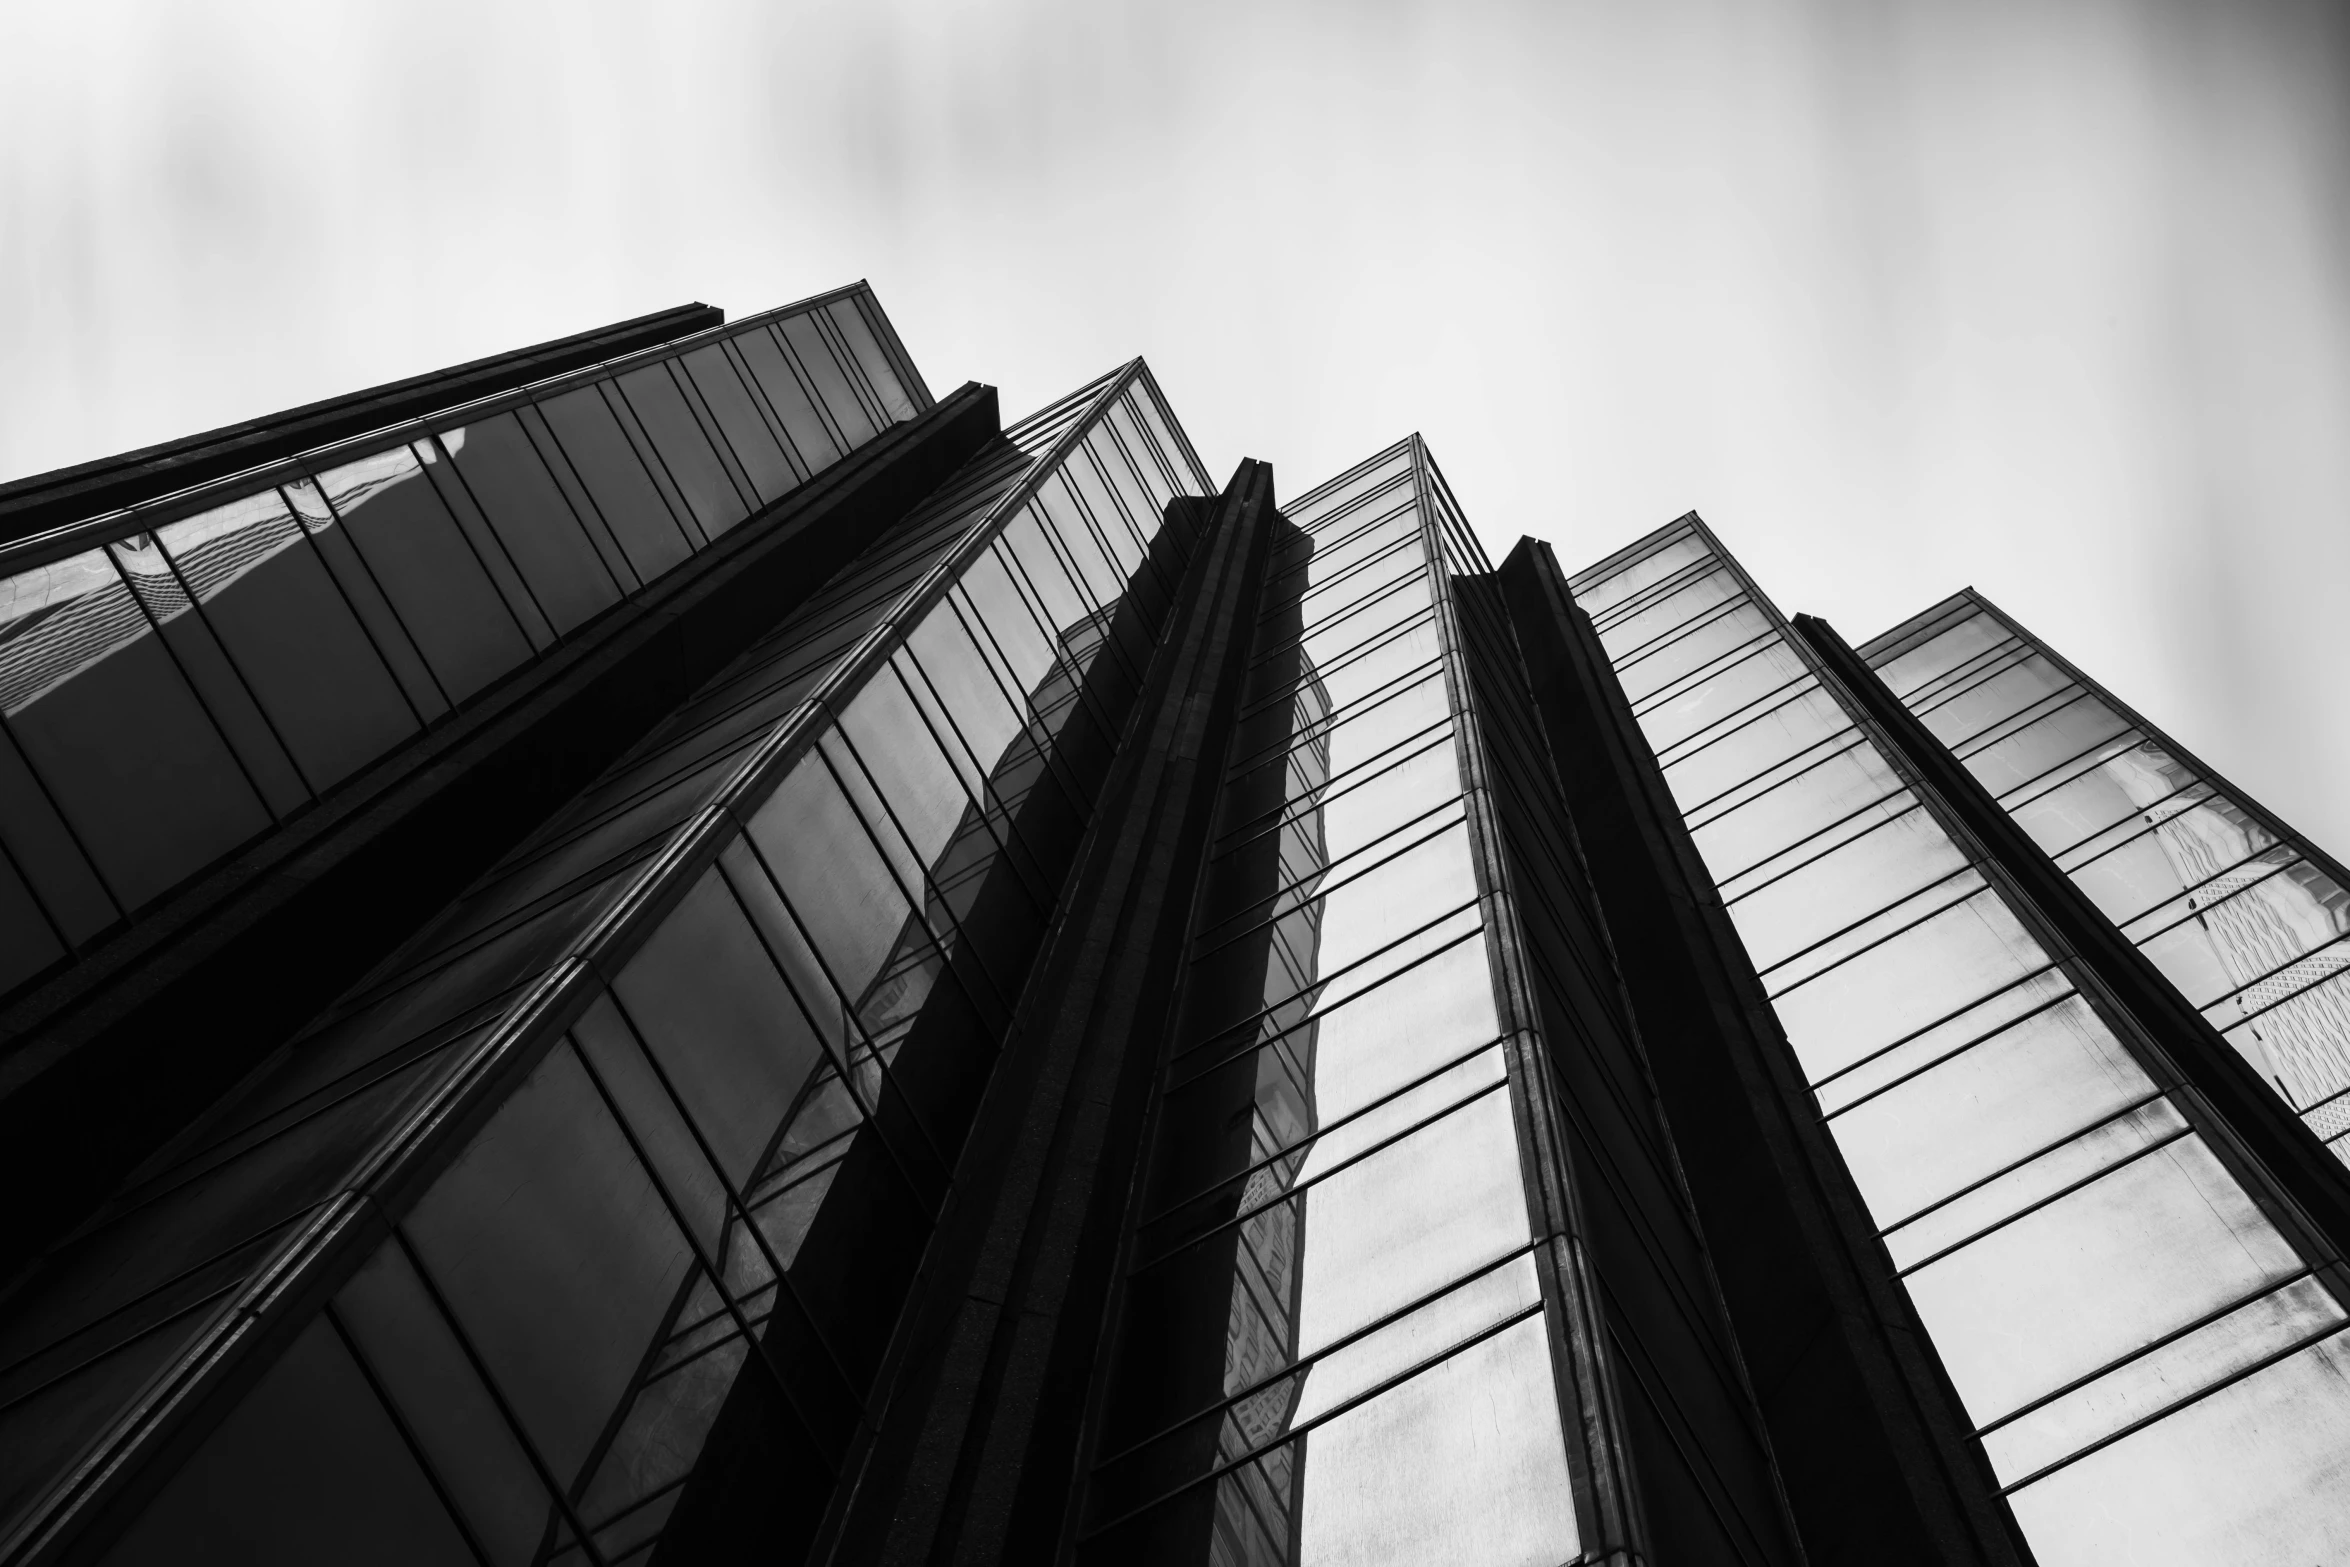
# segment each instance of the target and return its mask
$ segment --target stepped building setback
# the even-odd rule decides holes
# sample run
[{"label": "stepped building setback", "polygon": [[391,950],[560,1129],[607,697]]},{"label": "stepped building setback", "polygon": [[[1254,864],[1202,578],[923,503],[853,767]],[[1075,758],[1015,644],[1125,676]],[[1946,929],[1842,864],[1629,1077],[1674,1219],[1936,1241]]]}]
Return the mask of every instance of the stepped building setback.
[{"label": "stepped building setback", "polygon": [[2350,1562],[2350,873],[1971,590],[1863,644],[1778,610],[1694,514],[1576,572],[1530,537],[1493,563],[1417,435],[1291,494],[1262,460],[1212,475],[1140,359],[1008,423],[984,384],[935,397],[864,284],[733,322],[699,304],[0,488],[0,1425],[0,1564],[1066,1563],[1166,1567],[1877,1567]]}]

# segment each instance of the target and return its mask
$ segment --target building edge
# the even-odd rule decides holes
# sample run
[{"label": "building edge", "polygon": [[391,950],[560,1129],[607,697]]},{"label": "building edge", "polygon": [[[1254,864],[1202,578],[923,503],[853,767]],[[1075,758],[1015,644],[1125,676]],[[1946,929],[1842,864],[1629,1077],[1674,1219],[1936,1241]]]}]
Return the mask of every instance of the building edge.
[{"label": "building edge", "polygon": [[1899,1295],[1842,1162],[1814,1121],[1795,1111],[1805,1091],[1788,1046],[1608,661],[1547,543],[1523,538],[1498,573],[1640,1028],[1649,1045],[1657,1086],[1807,1554],[1814,1563],[1909,1562],[2017,1567],[2031,1560],[1926,1339]]},{"label": "building edge", "polygon": [[708,330],[724,323],[724,310],[699,301],[240,422],[216,429],[0,484],[0,544],[163,495],[314,447]]}]

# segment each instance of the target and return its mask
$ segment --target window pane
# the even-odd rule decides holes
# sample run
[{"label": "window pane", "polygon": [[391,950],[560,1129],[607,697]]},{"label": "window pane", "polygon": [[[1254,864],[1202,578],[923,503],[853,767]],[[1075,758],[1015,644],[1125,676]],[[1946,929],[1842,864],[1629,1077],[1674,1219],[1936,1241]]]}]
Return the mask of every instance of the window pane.
[{"label": "window pane", "polygon": [[423,658],[411,634],[394,613],[376,579],[315,483],[305,478],[284,484],[280,490],[334,584],[366,632],[373,648],[394,677],[412,710],[426,723],[449,711],[449,700]]},{"label": "window pane", "polygon": [[714,537],[743,520],[749,510],[662,362],[655,363],[620,376],[615,383],[654,445],[667,475],[682,493],[706,536]]},{"label": "window pane", "polygon": [[472,549],[424,476],[417,452],[403,446],[319,474],[318,482],[371,573],[451,701],[461,701],[526,659],[532,650]]},{"label": "window pane", "polygon": [[1412,476],[1409,450],[1399,447],[1388,457],[1328,485],[1284,509],[1286,515],[1298,528],[1319,531],[1335,525],[1350,512],[1367,514],[1372,506],[1390,507]]},{"label": "window pane", "polygon": [[[1102,538],[1079,511],[1069,493],[1064,472],[1055,472],[1043,481],[1032,504],[1046,518],[1046,528],[1083,590],[1098,605],[1109,606],[1124,595],[1127,575],[1105,555]],[[1072,461],[1082,461],[1082,452],[1071,454]]]},{"label": "window pane", "polygon": [[1057,640],[1094,617],[1097,606],[1081,593],[1058,554],[1045,540],[1033,507],[1023,507],[1008,523],[993,545],[1016,563],[1024,590],[1035,598]]},{"label": "window pane", "polygon": [[856,997],[878,973],[910,920],[911,909],[858,818],[821,760],[812,755],[802,758],[752,818],[748,832],[844,993]]},{"label": "window pane", "polygon": [[1953,886],[1966,895],[1931,913],[1943,900],[1925,901],[1903,913],[1928,916],[1843,962],[1774,995],[1772,1005],[1810,1076],[1816,1081],[1851,1064],[1865,1051],[1894,1041],[2047,966],[2047,956],[1995,894],[1982,890],[1971,876]]},{"label": "window pane", "polygon": [[475,1558],[347,1351],[325,1320],[316,1320],[183,1466],[104,1559],[117,1567],[215,1561],[291,1567],[328,1560],[358,1564],[470,1564]]},{"label": "window pane", "polygon": [[4,992],[65,955],[67,950],[13,864],[0,858],[0,992]]},{"label": "window pane", "polygon": [[1444,1560],[1530,1567],[1575,1559],[1579,1546],[1544,1320],[1537,1316],[1502,1331],[1312,1430],[1304,1439],[1304,1496],[1298,1514],[1300,1562],[1335,1564]]},{"label": "window pane", "polygon": [[826,309],[840,337],[855,358],[888,418],[898,422],[916,417],[917,409],[863,316],[857,299],[838,300]]},{"label": "window pane", "polygon": [[2079,998],[2074,996],[1839,1117],[1832,1125],[1876,1218],[1886,1227],[1899,1226],[1889,1243],[1898,1261],[1908,1263],[1956,1242],[2118,1156],[2092,1151],[2091,1143],[2127,1152],[2178,1130],[2181,1123],[2167,1104],[2146,1104],[2154,1087]]},{"label": "window pane", "polygon": [[2350,1406],[2340,1390],[2350,1377],[2350,1335],[2340,1334],[2211,1395],[2015,1493],[2013,1504],[2042,1567],[2097,1567],[2120,1560],[2142,1567],[2199,1567],[2214,1562],[2331,1562],[2350,1558]]},{"label": "window pane", "polygon": [[94,857],[101,874],[129,908],[138,906],[271,824],[269,816],[105,553],[92,550],[13,577],[0,607],[0,655],[6,671],[0,702],[10,733]]},{"label": "window pane", "polygon": [[1988,616],[1975,613],[1894,659],[1876,666],[1877,672],[1896,693],[1905,697],[1945,681],[1950,673],[1979,659],[1986,651],[2008,640],[2006,631]]},{"label": "window pane", "polygon": [[881,405],[881,416],[895,422],[915,417],[914,402],[898,379],[898,372],[885,355],[855,298],[840,298],[825,306],[825,313],[832,321],[832,330],[846,346]]},{"label": "window pane", "polygon": [[816,1037],[727,884],[715,868],[706,872],[617,977],[613,988],[732,1182],[739,1188],[755,1174],[803,1086],[823,1059]]},{"label": "window pane", "polygon": [[[1731,906],[1732,915],[1757,967],[1767,971],[1832,934],[1872,907],[1883,907],[1950,876],[1965,866],[1965,859],[1924,810],[1912,807],[1897,816],[1887,807],[1873,812],[1874,830],[1749,893]],[[1787,983],[1792,975],[1770,976],[1775,987]],[[1718,872],[1737,868],[1708,866]]]},{"label": "window pane", "polygon": [[1146,391],[1137,388],[1135,399],[1142,424],[1146,429],[1158,464],[1167,471],[1157,476],[1148,468],[1144,473],[1145,481],[1160,498],[1162,510],[1167,499],[1175,494],[1190,494],[1213,491],[1213,484],[1194,470],[1170,420],[1156,399]]},{"label": "window pane", "polygon": [[1760,643],[1694,686],[1678,691],[1641,714],[1641,728],[1659,755],[1686,741],[1703,736],[1713,725],[1727,725],[1756,712],[1788,694],[1809,674],[1794,650],[1774,638]]},{"label": "window pane", "polygon": [[1610,622],[1605,632],[1605,644],[1618,660],[1635,657],[1644,649],[1695,623],[1706,613],[1743,596],[1744,589],[1727,569],[1720,569],[1687,581],[1669,595]]},{"label": "window pane", "polygon": [[223,644],[313,786],[325,788],[381,755],[418,728],[417,720],[347,604],[274,490],[165,526],[157,534]]},{"label": "window pane", "polygon": [[690,375],[733,453],[763,503],[775,501],[796,486],[800,477],[768,426],[721,344],[711,343],[682,356],[677,363]]},{"label": "window pane", "polygon": [[[1741,879],[1770,874],[1774,866],[1817,854],[1845,835],[1861,831],[1884,813],[1870,808],[1899,799],[1904,786],[1872,745],[1860,745],[1824,756],[1800,773],[1786,778],[1764,793],[1745,799],[1734,811],[1692,822],[1692,835],[1727,899],[1739,895]],[[1775,859],[1788,850],[1786,862]]]},{"label": "window pane", "polygon": [[1971,773],[1997,797],[2043,778],[2049,770],[2085,754],[2098,745],[2113,742],[2133,733],[2121,718],[2096,700],[2083,698],[2043,714],[2023,728],[1960,755]]},{"label": "window pane", "polygon": [[1318,1070],[1317,1113],[1328,1119],[1348,1114],[1498,1034],[1486,953],[1482,941],[1461,939],[1478,929],[1472,910],[1468,915],[1438,922],[1435,935],[1452,942],[1430,958],[1416,941],[1401,963],[1368,963],[1365,978],[1348,976],[1315,1014],[1306,1004],[1318,998],[1310,988],[1295,1012],[1219,1035],[1209,1032],[1218,1025],[1252,1018],[1269,998],[1262,986],[1241,989],[1237,1005],[1215,1012],[1213,997],[1205,998],[1191,1021],[1199,1053],[1181,1060],[1176,1073],[1184,1078],[1242,1048],[1252,1036],[1270,1037],[1287,1028],[1286,1049],[1311,1052],[1327,1066]]},{"label": "window pane", "polygon": [[2197,1138],[2191,1136],[2127,1163],[1908,1276],[1908,1287],[1971,1416],[1985,1422],[2299,1269],[2299,1260]]},{"label": "window pane", "polygon": [[478,423],[439,432],[442,445],[528,586],[532,598],[557,634],[566,633],[618,599],[620,590],[514,415],[509,412]]},{"label": "window pane", "polygon": [[1448,739],[1444,743],[1413,753],[1356,786],[1326,798],[1320,810],[1324,851],[1332,861],[1349,854],[1394,826],[1416,818],[1435,805],[1460,793],[1460,781],[1455,748]]},{"label": "window pane", "polygon": [[109,545],[109,553],[160,634],[166,649],[271,812],[282,817],[305,803],[313,794],[203,616],[197,614],[185,588],[151,535],[141,534]]},{"label": "window pane", "polygon": [[552,1471],[567,1482],[580,1472],[635,1370],[658,1334],[692,1265],[685,1242],[567,1044],[550,1053],[421,1201],[406,1223],[422,1261]]},{"label": "window pane", "polygon": [[1156,532],[1164,516],[1166,504],[1176,495],[1190,492],[1190,484],[1173,485],[1151,449],[1156,435],[1139,410],[1150,400],[1140,387],[1129,390],[1112,409],[1108,420],[1123,438],[1123,460],[1104,456],[1110,482],[1127,501],[1137,526],[1147,538]]},{"label": "window pane", "polygon": [[387,1241],[339,1293],[334,1308],[495,1567],[524,1567],[535,1558],[554,1511],[543,1482],[398,1244]]},{"label": "window pane", "polygon": [[833,423],[841,432],[847,446],[853,448],[871,440],[877,431],[811,316],[805,313],[784,318],[775,324]]},{"label": "window pane", "polygon": [[1645,556],[1618,567],[1602,578],[1577,577],[1571,585],[1577,604],[1593,617],[1602,617],[1642,591],[1710,556],[1711,548],[1701,536],[1691,532],[1661,546]]},{"label": "window pane", "polygon": [[1984,1440],[1997,1474],[2010,1481],[2027,1477],[2149,1417],[2158,1416],[2205,1389],[2296,1350],[2344,1323],[2348,1314],[2320,1282],[2306,1277],[2271,1292],[2146,1353],[1994,1430]]},{"label": "window pane", "polygon": [[812,472],[829,466],[840,457],[839,445],[812,402],[809,393],[792,368],[771,329],[764,327],[736,336],[733,343],[784,428],[800,461]]},{"label": "window pane", "polygon": [[691,547],[654,482],[641,463],[598,388],[589,385],[563,394],[537,405],[640,579],[651,582],[687,557]]},{"label": "window pane", "polygon": [[1795,767],[1840,743],[1838,738],[1853,731],[1850,718],[1836,702],[1815,684],[1786,700],[1766,703],[1754,714],[1702,736],[1678,753],[1659,753],[1674,800],[1685,811],[1709,810],[1751,780],[1766,779],[1778,769]]},{"label": "window pane", "polygon": [[1734,649],[1744,647],[1773,629],[1764,611],[1748,602],[1724,612],[1710,611],[1696,623],[1654,643],[1617,669],[1628,700],[1636,705]]},{"label": "window pane", "polygon": [[2072,680],[2043,657],[2028,657],[2022,660],[1995,660],[1919,703],[1919,718],[1942,742],[1964,755],[1975,738],[2022,713],[2076,689]]}]

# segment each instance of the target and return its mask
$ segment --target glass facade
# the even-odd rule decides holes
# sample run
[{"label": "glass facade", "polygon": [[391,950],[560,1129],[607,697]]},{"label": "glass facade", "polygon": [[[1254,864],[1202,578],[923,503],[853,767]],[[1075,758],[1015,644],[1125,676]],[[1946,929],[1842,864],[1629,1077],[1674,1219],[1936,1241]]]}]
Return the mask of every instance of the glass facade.
[{"label": "glass facade", "polygon": [[58,964],[557,646],[569,634],[933,399],[861,284],[610,362],[0,547],[0,992]]},{"label": "glass facade", "polygon": [[2223,782],[1987,601],[1966,592],[1876,638],[1862,651],[1889,686],[2089,897],[2234,1046],[2337,1157],[2350,1162],[2350,880],[2319,850]]},{"label": "glass facade", "polygon": [[[955,1154],[1192,543],[1168,503],[1205,486],[1196,461],[1138,361],[1016,427],[646,739],[146,1170],[58,1253],[7,1323],[0,1451],[20,1543],[204,1395],[237,1402],[107,1559],[638,1561],[721,1499],[733,1465],[780,1462],[793,1478],[775,1488],[779,1547],[812,1523],[857,1427],[883,1343],[950,1183]],[[206,1394],[243,1358],[250,1391]]]},{"label": "glass facade", "polygon": [[1532,1017],[1510,999],[1520,939],[1499,870],[1478,720],[1469,703],[1434,467],[1415,437],[1285,505],[1257,603],[1245,693],[1223,780],[1170,1052],[1154,1088],[1155,1141],[1130,1219],[1118,1339],[1076,1548],[1081,1561],[1264,1564],[1456,1559],[1497,1564],[1577,1560],[1613,1523],[1593,1492],[1616,1484],[1612,1410],[1588,1355],[1592,1306],[1561,1189],[1545,1181],[1532,1127],[1554,1113]]},{"label": "glass facade", "polygon": [[[2350,1336],[2341,1266],[2120,1009],[2043,933],[2039,921],[1824,677],[1815,657],[1700,523],[1686,518],[1572,579],[1797,1057],[1882,1244],[1975,1428],[1975,1438],[2039,1563],[2329,1560],[2350,1550]],[[2056,726],[2001,759],[2017,779],[2039,775],[2093,739]],[[1956,666],[1962,656],[1885,666],[1908,691]],[[2030,717],[2013,708],[1993,737],[2026,730]]]},{"label": "glass facade", "polygon": [[[987,387],[933,401],[863,284],[0,547],[0,1024],[0,1128],[63,1105],[62,1139],[142,1126],[86,1165],[0,1294],[0,1564],[1052,1561],[1193,1567],[1746,1567],[2350,1561],[2350,1274],[2308,1177],[2336,1167],[2249,1082],[2230,1100],[2170,1039],[2201,1013],[2337,1154],[2350,1147],[2350,883],[2332,863],[1970,593],[1869,644],[1891,698],[1820,624],[1786,621],[1692,515],[1570,579],[1530,540],[1495,569],[1416,435],[1283,504],[1253,459],[1219,493],[1140,359],[1001,429]],[[291,915],[394,908],[315,973],[284,960]],[[349,859],[311,904],[302,823]],[[109,984],[134,996],[118,1034],[71,1031]],[[1904,702],[2030,836],[2022,838],[1902,712]],[[199,902],[237,935],[173,949]],[[2146,969],[2031,847],[2035,843],[2161,972]]]}]

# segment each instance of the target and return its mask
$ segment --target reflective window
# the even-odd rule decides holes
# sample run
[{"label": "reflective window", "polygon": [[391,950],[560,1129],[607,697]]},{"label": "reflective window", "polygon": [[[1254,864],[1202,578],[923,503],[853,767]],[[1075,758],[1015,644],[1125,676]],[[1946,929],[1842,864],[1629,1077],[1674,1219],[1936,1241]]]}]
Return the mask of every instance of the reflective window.
[{"label": "reflective window", "polygon": [[776,329],[800,373],[826,411],[846,447],[861,445],[875,433],[871,417],[814,315],[796,315],[778,322]]},{"label": "reflective window", "polygon": [[318,486],[337,525],[347,532],[363,565],[378,585],[450,701],[462,701],[528,658],[532,648],[511,606],[495,587],[475,541],[462,532],[425,475],[426,464],[440,461],[433,448],[404,446],[328,469],[318,475]]},{"label": "reflective window", "polygon": [[467,497],[481,510],[526,587],[532,604],[561,635],[617,600],[622,590],[514,414],[440,431],[440,444],[463,482]]},{"label": "reflective window", "polygon": [[137,907],[266,827],[272,819],[251,779],[107,551],[90,551],[18,574],[0,604],[0,658],[6,684],[0,691],[0,715],[40,794],[57,811],[118,906]]},{"label": "reflective window", "polygon": [[656,364],[619,376],[614,384],[651,441],[657,459],[686,501],[704,535],[714,538],[745,518],[753,504],[740,490],[666,364]]},{"label": "reflective window", "polygon": [[[1699,528],[1683,523],[1572,581],[1637,702],[1637,709],[1870,1213],[2040,1562],[2325,1556],[2350,1529],[2338,1476],[2350,1472],[2350,1410],[2333,1367],[2346,1314],[2217,1146],[1947,833],[1831,698],[1807,678],[1808,654]],[[1889,682],[2166,970],[2217,1011],[2325,956],[2332,918],[2306,918],[2297,937],[2238,946],[2239,970],[2208,957],[2212,916],[2279,875],[2259,836],[2228,828],[2206,789],[2020,637],[1958,600],[1871,647]],[[1673,655],[1690,674],[1668,693],[1649,672],[1662,650],[1709,638],[1728,652],[1718,663]],[[2196,1443],[2239,1440],[2226,1454]]]},{"label": "reflective window", "polygon": [[[0,931],[13,932],[0,988],[18,983],[390,751],[645,584],[891,421],[915,417],[930,404],[862,287],[564,377],[438,424],[357,438],[273,471],[267,484],[235,479],[86,525],[104,545],[59,559],[34,540],[0,556],[0,852]],[[777,324],[791,322],[828,369],[813,378],[783,348]]]},{"label": "reflective window", "polygon": [[720,437],[762,503],[774,501],[795,486],[803,476],[785,451],[759,400],[744,380],[725,344],[715,343],[682,356],[678,361],[718,428]]},{"label": "reflective window", "polygon": [[1131,1232],[1135,1258],[1118,1307],[1121,1335],[1080,1527],[1083,1560],[1365,1562],[1440,1551],[1479,1561],[1557,1561],[1576,1554],[1578,1535],[1516,1134],[1459,765],[1415,446],[1408,444],[1288,505],[1258,609],[1242,716],[1221,800],[1170,1060],[1158,1088],[1157,1137]]},{"label": "reflective window", "polygon": [[162,527],[155,535],[223,648],[312,790],[327,788],[418,729],[419,718],[277,491],[272,491]]},{"label": "reflective window", "polygon": [[[301,1218],[419,1157],[422,1124],[458,1139],[379,1251],[338,1291],[326,1322],[371,1389],[362,1410],[395,1425],[437,1511],[393,1542],[452,1537],[486,1561],[632,1560],[697,1527],[690,1484],[704,1447],[727,1421],[773,1433],[778,1508],[812,1527],[856,1429],[1004,1028],[1132,697],[1114,628],[1152,645],[1164,603],[1140,591],[1141,555],[1123,578],[1060,576],[1048,604],[1026,582],[1065,553],[1026,501],[1032,427],[1014,427],[1011,453],[986,453],[916,509],[505,858],[379,973],[354,989],[148,1176],[148,1198],[110,1210],[1,1340],[0,1445],[26,1496],[59,1470],[164,1358],[238,1329],[225,1303],[262,1267],[315,1265],[283,1250]],[[271,1406],[254,1468],[234,1416],[182,1471],[262,1485],[270,1452],[346,1439],[301,1408]],[[1108,381],[1079,412],[1077,456],[1094,463],[1124,381]],[[327,1520],[289,1509],[284,1559],[339,1557]],[[944,596],[907,596],[942,561],[960,576]],[[370,1523],[389,1502],[359,1496],[348,1515]],[[369,515],[363,495],[331,524]]]},{"label": "reflective window", "polygon": [[2200,774],[2166,737],[2146,728],[1998,611],[1966,594],[1876,639],[1867,654],[1886,680],[2086,893],[2224,1034],[2339,1158],[2350,1158],[2350,986],[2332,982],[2350,970],[2350,891],[2319,863],[2323,857]]},{"label": "reflective window", "polygon": [[540,404],[538,409],[582,482],[601,520],[615,537],[639,580],[649,581],[681,562],[693,546],[625,435],[601,389],[590,386],[565,393]]}]

